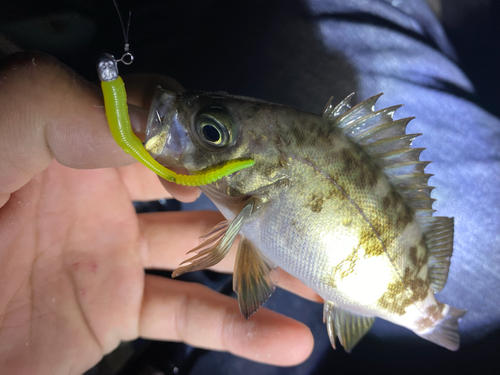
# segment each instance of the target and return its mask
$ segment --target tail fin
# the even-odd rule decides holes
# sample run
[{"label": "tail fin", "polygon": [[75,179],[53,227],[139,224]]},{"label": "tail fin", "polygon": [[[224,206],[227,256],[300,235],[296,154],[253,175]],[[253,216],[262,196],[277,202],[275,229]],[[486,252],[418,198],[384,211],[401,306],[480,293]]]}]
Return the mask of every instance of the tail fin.
[{"label": "tail fin", "polygon": [[458,321],[467,311],[459,309],[446,305],[448,307],[448,311],[446,315],[432,327],[425,331],[417,333],[420,337],[453,351],[459,350],[460,340],[458,329]]}]

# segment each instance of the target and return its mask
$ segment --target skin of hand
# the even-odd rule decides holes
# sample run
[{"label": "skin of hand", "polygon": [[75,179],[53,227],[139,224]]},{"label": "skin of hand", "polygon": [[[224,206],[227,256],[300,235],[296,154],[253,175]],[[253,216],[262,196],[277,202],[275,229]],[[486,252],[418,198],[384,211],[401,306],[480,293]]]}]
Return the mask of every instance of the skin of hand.
[{"label": "skin of hand", "polygon": [[[180,212],[136,214],[131,200],[150,200],[173,196],[184,201],[193,201],[199,194],[198,188],[186,188],[165,182],[169,195],[155,175],[122,151],[114,142],[107,126],[100,88],[86,81],[52,57],[37,53],[24,53],[9,57],[0,64],[0,367],[5,373],[76,374],[88,370],[122,341],[140,337],[158,340],[181,341],[197,347],[225,351],[253,360],[280,366],[295,365],[305,360],[313,349],[313,339],[310,330],[301,323],[262,307],[248,322],[241,316],[235,299],[217,293],[201,285],[144,274],[144,268],[173,269],[186,257],[185,253],[200,243],[199,237],[224,218],[217,212]],[[126,81],[132,122],[139,135],[144,130],[150,97],[158,83],[175,90],[177,83],[159,76],[141,76]],[[310,299],[319,300],[318,296],[289,275],[281,271],[280,285]],[[235,257],[233,249],[228,257],[212,269],[222,272],[232,272]]]}]

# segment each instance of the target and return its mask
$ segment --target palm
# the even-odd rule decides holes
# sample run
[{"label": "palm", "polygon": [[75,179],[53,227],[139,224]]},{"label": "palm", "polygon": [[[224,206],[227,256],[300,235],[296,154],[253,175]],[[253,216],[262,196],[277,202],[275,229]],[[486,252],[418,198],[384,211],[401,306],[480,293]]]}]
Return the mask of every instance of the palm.
[{"label": "palm", "polygon": [[[77,353],[91,362],[82,364],[82,371],[116,346],[120,339],[136,337],[138,333],[136,322],[139,314],[144,282],[144,274],[139,251],[139,240],[138,222],[128,193],[117,169],[83,170],[73,170],[53,162],[48,169],[39,175],[13,197],[4,209],[10,211],[12,206],[24,206],[15,218],[2,214],[1,238],[9,237],[11,246],[2,255],[2,262],[9,264],[2,276],[2,294],[0,298],[3,318],[0,345],[29,352],[33,362],[56,362],[57,358],[66,357],[70,353]],[[55,335],[50,347],[38,344],[47,341],[48,336]],[[13,222],[10,226],[4,222],[9,219]]]}]

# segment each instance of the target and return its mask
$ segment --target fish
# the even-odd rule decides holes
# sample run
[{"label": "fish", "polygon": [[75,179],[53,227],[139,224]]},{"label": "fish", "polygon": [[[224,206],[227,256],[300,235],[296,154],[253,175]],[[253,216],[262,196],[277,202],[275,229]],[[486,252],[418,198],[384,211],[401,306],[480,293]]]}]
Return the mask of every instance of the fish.
[{"label": "fish", "polygon": [[323,317],[332,346],[336,349],[336,339],[348,353],[369,330],[377,317],[409,329],[422,338],[453,351],[459,348],[458,320],[467,312],[438,301],[434,295],[446,285],[453,248],[454,218],[433,216],[430,177],[423,169],[431,162],[418,160],[423,148],[411,148],[412,141],[422,134],[406,134],[406,126],[413,117],[393,120],[398,105],[375,111],[376,100],[383,94],[375,95],[354,106],[349,105],[353,93],[335,106],[331,97],[320,115],[256,99],[219,92],[176,93],[159,89],[152,103],[148,121],[145,147],[161,164],[171,168],[183,168],[193,175],[209,172],[235,160],[254,160],[255,164],[201,188],[226,218],[203,237],[203,242],[188,253],[194,254],[173,272],[173,277],[213,266],[225,257],[239,234],[240,238],[234,269],[233,283],[242,315],[247,319],[271,296],[278,282],[277,266],[291,274],[313,290],[324,300]]}]

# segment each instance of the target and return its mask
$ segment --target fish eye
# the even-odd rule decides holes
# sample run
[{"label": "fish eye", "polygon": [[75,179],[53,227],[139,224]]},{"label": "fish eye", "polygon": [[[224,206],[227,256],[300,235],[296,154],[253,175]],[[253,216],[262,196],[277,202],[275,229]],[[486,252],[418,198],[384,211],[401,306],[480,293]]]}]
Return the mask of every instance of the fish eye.
[{"label": "fish eye", "polygon": [[222,137],[221,130],[215,125],[207,122],[201,125],[202,129],[201,128],[204,137],[206,140],[214,144],[220,144],[222,140]]},{"label": "fish eye", "polygon": [[227,146],[233,141],[233,119],[226,110],[220,107],[210,107],[201,111],[197,114],[196,125],[197,134],[202,142],[204,144],[215,147],[220,148]]}]

